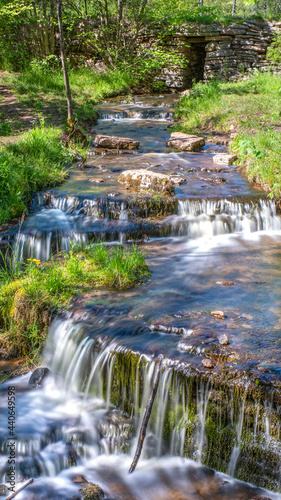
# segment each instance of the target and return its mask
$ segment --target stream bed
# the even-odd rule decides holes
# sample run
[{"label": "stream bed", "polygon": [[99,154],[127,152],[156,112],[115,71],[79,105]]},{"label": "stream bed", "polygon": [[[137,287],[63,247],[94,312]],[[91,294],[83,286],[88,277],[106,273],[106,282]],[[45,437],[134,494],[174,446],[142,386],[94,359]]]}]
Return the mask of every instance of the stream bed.
[{"label": "stream bed", "polygon": [[[45,261],[55,252],[68,250],[72,244],[84,245],[93,240],[119,245],[141,244],[152,273],[149,282],[127,290],[96,289],[84,296],[77,297],[70,311],[54,319],[50,327],[44,353],[44,364],[52,372],[41,388],[30,388],[28,374],[1,384],[0,457],[0,483],[7,483],[8,472],[7,399],[8,386],[16,387],[16,478],[18,485],[32,477],[35,482],[17,495],[17,499],[79,499],[79,485],[72,480],[82,475],[89,481],[100,485],[108,500],[134,500],[281,499],[281,310],[281,220],[274,203],[257,187],[249,184],[238,167],[212,163],[214,154],[225,151],[226,147],[209,143],[198,153],[177,152],[167,148],[176,94],[162,96],[134,96],[130,102],[120,99],[111,100],[99,106],[99,121],[95,128],[96,133],[129,137],[141,141],[138,151],[116,151],[91,148],[86,162],[73,168],[67,181],[61,187],[35,195],[31,212],[18,232],[17,227],[1,234],[2,241],[14,242],[17,259],[34,258]],[[137,192],[117,182],[120,172],[135,168],[143,168],[176,176],[185,181],[176,188],[174,198]],[[160,354],[164,356],[159,385],[140,462],[134,474],[128,474],[134,453],[146,403],[151,390],[155,365]],[[212,360],[213,368],[205,368],[202,362],[206,358]],[[211,314],[220,310],[224,315]]]}]

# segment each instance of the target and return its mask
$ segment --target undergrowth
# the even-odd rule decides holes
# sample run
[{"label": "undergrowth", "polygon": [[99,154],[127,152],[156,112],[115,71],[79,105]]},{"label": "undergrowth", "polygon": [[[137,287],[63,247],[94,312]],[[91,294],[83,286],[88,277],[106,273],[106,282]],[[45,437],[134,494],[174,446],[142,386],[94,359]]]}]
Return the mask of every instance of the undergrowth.
[{"label": "undergrowth", "polygon": [[0,223],[12,218],[20,216],[25,208],[29,200],[32,193],[58,184],[66,178],[67,172],[66,165],[71,162],[73,155],[70,151],[63,147],[59,139],[60,130],[42,126],[25,133],[19,141],[13,144],[5,145],[0,148]]},{"label": "undergrowth", "polygon": [[93,244],[88,247],[77,251],[72,250],[67,254],[62,255],[43,264],[38,259],[31,259],[22,266],[15,265],[11,262],[0,269],[0,313],[1,349],[12,355],[25,356],[35,359],[43,347],[48,326],[52,315],[61,308],[68,306],[73,296],[78,293],[86,291],[96,286],[123,287],[128,287],[151,275],[143,254],[135,245],[130,248],[117,247],[109,248],[102,244],[98,245]]},{"label": "undergrowth", "polygon": [[236,82],[224,82],[215,80],[205,84],[201,83],[195,84],[191,90],[189,95],[182,98],[177,109],[177,116],[182,119],[177,128],[188,133],[211,135],[218,134],[234,134],[235,138],[231,144],[231,149],[239,155],[241,165],[245,166],[248,177],[252,180],[258,182],[272,197],[281,195],[281,173],[280,169],[281,153],[281,130],[280,126],[281,108],[281,75],[270,73],[256,73],[256,74]]}]

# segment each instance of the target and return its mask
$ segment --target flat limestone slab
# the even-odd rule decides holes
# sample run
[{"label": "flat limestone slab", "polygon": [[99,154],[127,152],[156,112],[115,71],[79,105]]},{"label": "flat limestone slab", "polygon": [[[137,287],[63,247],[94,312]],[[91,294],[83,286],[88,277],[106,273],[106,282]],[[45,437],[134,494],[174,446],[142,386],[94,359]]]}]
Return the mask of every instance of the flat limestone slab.
[{"label": "flat limestone slab", "polygon": [[174,193],[174,186],[171,180],[170,176],[164,174],[158,173],[144,169],[138,169],[136,170],[128,170],[121,173],[118,179],[118,182],[137,188],[146,189],[150,189],[158,192],[162,192],[166,194],[173,195]]},{"label": "flat limestone slab", "polygon": [[191,135],[180,132],[173,132],[170,137],[170,139],[166,142],[167,147],[171,147],[176,148],[183,151],[190,151],[194,152],[197,151],[202,148],[205,144],[205,140],[203,137],[199,137],[194,135]]},{"label": "flat limestone slab", "polygon": [[213,163],[220,164],[224,164],[229,165],[233,164],[233,162],[237,160],[237,156],[234,154],[221,153],[213,156]]},{"label": "flat limestone slab", "polygon": [[96,147],[108,148],[109,149],[127,149],[131,150],[133,149],[137,149],[139,145],[139,141],[137,141],[133,139],[125,137],[112,136],[102,135],[96,135],[94,143]]}]

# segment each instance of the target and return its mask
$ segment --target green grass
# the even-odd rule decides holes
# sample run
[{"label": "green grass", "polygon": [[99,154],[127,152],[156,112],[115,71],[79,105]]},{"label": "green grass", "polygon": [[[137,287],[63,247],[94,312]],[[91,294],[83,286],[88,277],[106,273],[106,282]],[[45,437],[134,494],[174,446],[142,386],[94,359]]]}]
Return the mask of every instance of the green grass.
[{"label": "green grass", "polygon": [[131,249],[118,247],[109,248],[102,244],[100,245],[92,245],[79,251],[71,251],[61,257],[42,264],[37,259],[30,260],[23,267],[10,265],[0,269],[0,328],[2,344],[12,355],[25,356],[35,359],[43,347],[47,330],[53,313],[59,309],[69,305],[72,297],[79,292],[84,293],[95,286],[128,287],[151,275],[142,253],[135,245]]},{"label": "green grass", "polygon": [[[106,97],[118,95],[129,91],[136,82],[129,71],[114,70],[110,70],[100,73],[89,68],[69,69],[69,77],[74,105],[74,112],[79,121],[90,121],[96,116],[95,105]],[[43,110],[43,103],[49,106],[59,106],[63,121],[65,120],[66,112],[66,105],[64,81],[62,71],[58,69],[49,69],[40,65],[40,63],[34,62],[23,73],[11,73],[2,77],[3,83],[8,84],[19,97],[23,104],[39,110]],[[46,117],[47,119],[48,110],[46,110]]]},{"label": "green grass", "polygon": [[24,135],[18,142],[0,147],[0,223],[10,219],[21,215],[30,199],[31,194],[37,191],[56,185],[64,180],[67,174],[67,170],[66,165],[71,162],[73,155],[70,151],[63,147],[59,139],[60,130],[43,127],[37,127]]},{"label": "green grass", "polygon": [[237,153],[241,162],[245,167],[249,179],[256,181],[272,196],[279,196],[281,191],[281,170],[280,166],[281,154],[281,131],[280,127],[281,109],[281,76],[270,73],[258,73],[249,78],[234,82],[223,82],[215,80],[206,84],[201,83],[194,85],[189,96],[185,96],[180,102],[176,112],[181,121],[177,128],[188,133],[212,135],[219,133],[227,134],[231,132],[236,132],[237,136],[231,145],[231,149]]}]

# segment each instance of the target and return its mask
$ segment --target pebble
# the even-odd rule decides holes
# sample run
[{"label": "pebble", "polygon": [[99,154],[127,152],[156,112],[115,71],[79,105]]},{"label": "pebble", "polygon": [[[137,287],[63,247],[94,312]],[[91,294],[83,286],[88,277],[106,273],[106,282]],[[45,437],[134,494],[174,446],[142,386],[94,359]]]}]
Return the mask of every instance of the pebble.
[{"label": "pebble", "polygon": [[224,312],[222,311],[217,310],[215,311],[211,311],[211,315],[216,318],[220,319],[224,319],[226,317]]},{"label": "pebble", "polygon": [[108,195],[106,196],[111,197],[116,197],[120,195],[120,193],[116,192],[111,192],[113,193],[108,193]]},{"label": "pebble", "polygon": [[208,358],[204,358],[202,361],[202,365],[206,368],[214,368],[214,364],[212,360]]},{"label": "pebble", "polygon": [[105,181],[105,180],[101,178],[98,178],[94,179],[93,178],[89,179],[90,182],[97,183],[104,183]]},{"label": "pebble", "polygon": [[181,177],[179,177],[171,176],[171,179],[174,184],[179,185],[184,184],[186,181],[187,180]]},{"label": "pebble", "polygon": [[223,345],[229,345],[229,339],[227,335],[225,334],[221,334],[223,335],[220,335],[218,339],[220,344]]},{"label": "pebble", "polygon": [[216,284],[225,286],[229,286],[234,285],[234,282],[232,281],[217,281]]}]

